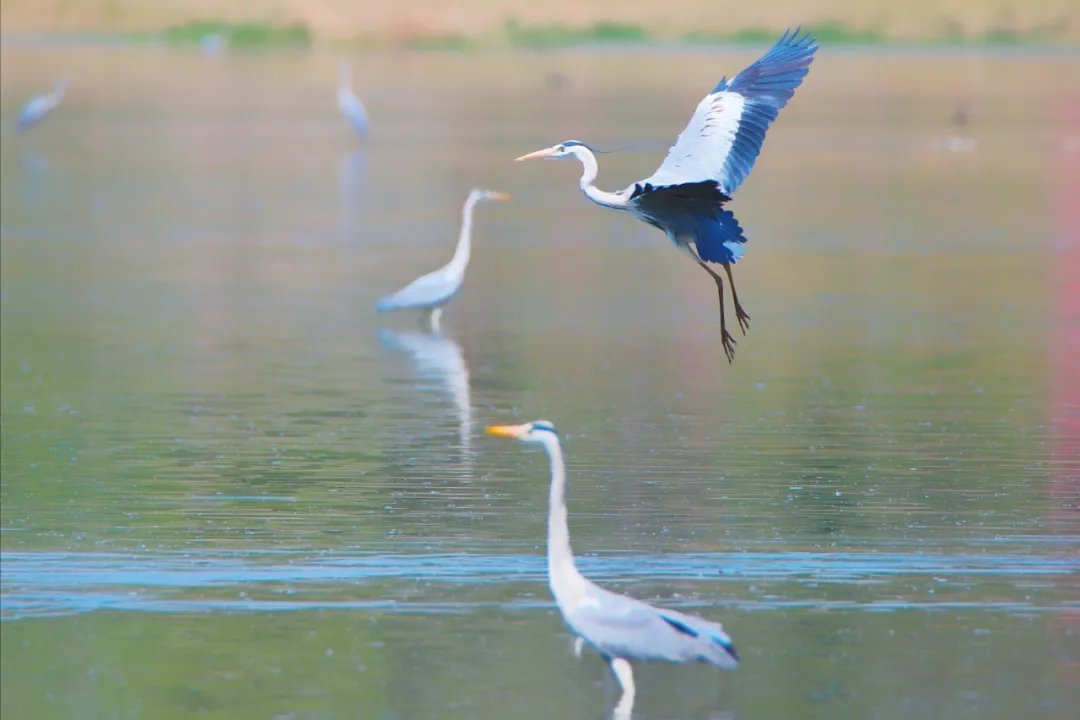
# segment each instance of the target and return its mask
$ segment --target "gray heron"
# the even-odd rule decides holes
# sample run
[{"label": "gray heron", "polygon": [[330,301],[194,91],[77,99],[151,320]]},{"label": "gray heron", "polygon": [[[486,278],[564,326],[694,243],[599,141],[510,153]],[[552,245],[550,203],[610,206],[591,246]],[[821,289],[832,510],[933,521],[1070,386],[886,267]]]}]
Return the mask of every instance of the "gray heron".
[{"label": "gray heron", "polygon": [[735,341],[725,324],[723,279],[707,263],[721,264],[727,274],[739,326],[745,335],[750,318],[739,302],[730,267],[743,255],[746,238],[732,211],[723,208],[751,171],[762,146],[767,129],[804,79],[818,47],[815,37],[797,30],[785,32],[776,44],[759,59],[729,80],[725,76],[699,104],[688,123],[654,174],[617,192],[600,191],[594,184],[599,170],[593,150],[580,141],[571,140],[518,157],[518,161],[541,158],[546,159],[576,158],[584,166],[579,185],[587,198],[604,207],[625,211],[665,232],[677,247],[687,252],[714,279],[719,295],[723,347],[729,362],[733,361]]},{"label": "gray heron", "polygon": [[26,131],[43,121],[48,114],[60,104],[66,92],[69,83],[67,79],[60,79],[52,92],[36,96],[26,103],[22,108],[18,116],[17,125],[17,130]]},{"label": "gray heron", "polygon": [[420,277],[402,289],[378,301],[376,308],[379,313],[402,309],[421,309],[429,312],[429,324],[433,330],[438,331],[442,308],[459,292],[471,255],[473,214],[476,204],[482,201],[499,201],[511,199],[509,194],[475,187],[467,197],[463,207],[463,220],[459,239],[452,258],[445,266]]},{"label": "gray heron", "polygon": [[738,664],[738,656],[730,638],[719,624],[672,610],[656,608],[635,599],[605,590],[586,579],[577,569],[570,544],[565,497],[566,491],[566,473],[559,436],[552,423],[543,419],[523,424],[487,427],[487,434],[542,445],[548,455],[551,471],[547,549],[549,583],[559,609],[571,632],[607,660],[623,691],[615,710],[615,716],[628,717],[633,705],[635,690],[630,660],[658,660],[679,663],[695,661],[707,663],[725,669],[734,669]]},{"label": "gray heron", "polygon": [[338,108],[342,115],[359,136],[365,136],[369,129],[369,117],[363,104],[353,91],[351,87],[351,67],[347,61],[341,60],[339,64],[339,81],[337,95]]}]

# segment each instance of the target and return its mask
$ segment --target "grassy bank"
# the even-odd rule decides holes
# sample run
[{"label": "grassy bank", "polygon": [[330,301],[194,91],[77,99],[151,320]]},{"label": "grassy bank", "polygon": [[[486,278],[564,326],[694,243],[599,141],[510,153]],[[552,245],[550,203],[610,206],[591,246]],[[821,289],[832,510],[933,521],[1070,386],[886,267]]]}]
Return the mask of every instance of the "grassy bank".
[{"label": "grassy bank", "polygon": [[1074,0],[911,0],[891,4],[849,0],[778,0],[762,8],[731,0],[668,0],[661,4],[639,0],[547,0],[543,3],[484,0],[409,0],[397,3],[348,0],[256,0],[224,5],[201,0],[4,0],[0,12],[3,35],[88,35],[163,39],[170,42],[196,43],[211,35],[224,38],[233,46],[295,46],[327,41],[440,49],[507,46],[545,48],[608,43],[763,43],[772,40],[786,27],[800,23],[828,44],[930,43],[975,44],[1080,43],[1080,12]]}]

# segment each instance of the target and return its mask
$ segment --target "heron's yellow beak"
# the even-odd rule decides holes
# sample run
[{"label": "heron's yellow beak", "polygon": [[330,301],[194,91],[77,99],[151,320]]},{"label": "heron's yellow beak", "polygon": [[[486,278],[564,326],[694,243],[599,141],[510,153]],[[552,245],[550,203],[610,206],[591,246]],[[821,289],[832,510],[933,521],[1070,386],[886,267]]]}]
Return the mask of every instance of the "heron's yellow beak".
[{"label": "heron's yellow beak", "polygon": [[505,437],[517,439],[521,437],[526,431],[527,425],[521,425],[488,426],[486,429],[487,434],[499,437]]},{"label": "heron's yellow beak", "polygon": [[510,200],[512,197],[510,193],[500,192],[492,192],[489,196],[490,200],[505,201]]},{"label": "heron's yellow beak", "polygon": [[549,157],[555,154],[555,150],[552,148],[546,148],[544,149],[535,151],[519,157],[514,160],[518,162],[532,159],[536,159]]}]

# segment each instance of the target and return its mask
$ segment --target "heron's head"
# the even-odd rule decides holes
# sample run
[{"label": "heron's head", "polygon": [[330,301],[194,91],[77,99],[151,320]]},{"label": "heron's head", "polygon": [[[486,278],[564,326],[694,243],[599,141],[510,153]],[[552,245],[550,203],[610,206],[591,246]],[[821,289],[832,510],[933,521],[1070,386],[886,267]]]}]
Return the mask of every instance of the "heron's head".
[{"label": "heron's head", "polygon": [[590,153],[593,151],[586,144],[576,140],[568,140],[550,147],[532,152],[517,158],[516,161],[523,161],[533,159],[563,159],[571,157],[575,157],[580,154]]},{"label": "heron's head", "polygon": [[477,201],[503,201],[511,199],[511,194],[482,188],[475,188],[470,192],[470,197]]},{"label": "heron's head", "polygon": [[552,438],[557,436],[557,430],[551,422],[546,420],[535,420],[535,421],[518,425],[490,426],[485,431],[490,435],[511,438],[524,442],[540,443],[548,441]]}]

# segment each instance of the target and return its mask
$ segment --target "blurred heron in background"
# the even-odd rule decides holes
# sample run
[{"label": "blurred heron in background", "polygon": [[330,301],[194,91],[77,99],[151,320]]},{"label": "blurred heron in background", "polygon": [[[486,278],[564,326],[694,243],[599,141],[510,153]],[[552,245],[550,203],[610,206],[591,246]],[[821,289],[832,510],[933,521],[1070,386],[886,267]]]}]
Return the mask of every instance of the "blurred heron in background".
[{"label": "blurred heron in background", "polygon": [[52,110],[58,106],[64,97],[69,83],[66,78],[58,81],[52,92],[34,97],[24,105],[19,114],[16,128],[20,131],[26,131],[42,122]]},{"label": "blurred heron in background", "polygon": [[356,95],[351,88],[351,65],[346,61],[342,59],[339,63],[339,81],[337,95],[338,106],[341,113],[358,135],[365,136],[369,129],[369,119],[364,105]]},{"label": "blurred heron in background", "polygon": [[708,663],[728,670],[738,666],[738,656],[730,638],[719,624],[679,612],[655,608],[643,602],[602,589],[585,578],[577,569],[570,546],[565,499],[566,473],[559,437],[552,423],[541,419],[520,425],[487,427],[488,434],[542,445],[548,455],[551,471],[547,548],[549,584],[564,620],[573,634],[592,647],[608,661],[624,692],[614,710],[616,717],[628,717],[632,709],[635,691],[630,660],[659,660],[678,663],[695,661]]},{"label": "blurred heron in background", "polygon": [[590,200],[602,206],[631,213],[643,221],[664,231],[675,245],[687,252],[712,277],[719,292],[722,342],[729,362],[733,360],[735,340],[726,327],[722,279],[707,263],[721,264],[728,275],[738,322],[744,334],[751,319],[739,302],[730,267],[743,255],[746,238],[732,211],[722,209],[750,172],[761,149],[767,128],[791,97],[808,71],[818,46],[813,36],[796,30],[786,32],[766,54],[729,80],[725,77],[698,105],[690,121],[653,175],[617,192],[600,191],[594,184],[599,169],[593,151],[582,142],[571,140],[518,157],[518,161],[537,158],[554,159],[574,157],[584,165],[579,187]]},{"label": "blurred heron in background", "polygon": [[428,321],[432,330],[438,332],[442,309],[460,290],[471,255],[471,240],[474,208],[478,202],[509,200],[510,194],[475,187],[470,193],[463,206],[463,221],[457,246],[449,263],[442,267],[417,279],[402,289],[378,301],[375,309],[379,312],[403,309],[421,309],[429,312]]}]

